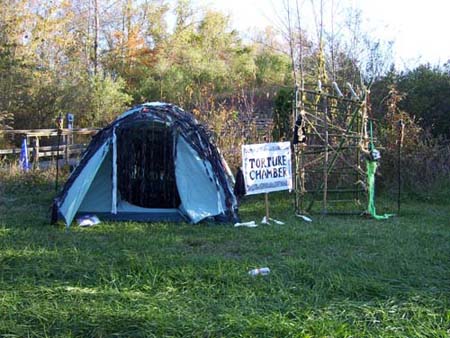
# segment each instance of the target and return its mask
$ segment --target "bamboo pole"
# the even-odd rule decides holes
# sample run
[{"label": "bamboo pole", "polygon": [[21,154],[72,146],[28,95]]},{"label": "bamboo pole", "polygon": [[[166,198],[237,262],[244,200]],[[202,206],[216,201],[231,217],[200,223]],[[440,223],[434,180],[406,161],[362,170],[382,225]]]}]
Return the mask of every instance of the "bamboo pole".
[{"label": "bamboo pole", "polygon": [[398,165],[397,163],[398,169],[398,184],[397,209],[397,213],[400,214],[401,200],[401,152],[403,144],[404,134],[404,124],[403,120],[399,120],[399,129],[398,150]]},{"label": "bamboo pole", "polygon": [[325,136],[325,154],[324,158],[323,175],[323,204],[322,211],[325,215],[327,212],[327,200],[328,178],[328,165],[329,145],[328,124],[328,115],[327,100],[325,96],[324,98],[324,114]]}]

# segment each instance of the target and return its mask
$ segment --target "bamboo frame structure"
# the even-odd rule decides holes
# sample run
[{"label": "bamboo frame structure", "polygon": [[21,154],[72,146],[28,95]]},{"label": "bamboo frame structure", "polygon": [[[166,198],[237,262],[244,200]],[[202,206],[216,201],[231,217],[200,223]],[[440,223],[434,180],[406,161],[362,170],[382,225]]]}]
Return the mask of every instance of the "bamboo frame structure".
[{"label": "bamboo frame structure", "polygon": [[295,210],[297,214],[311,213],[315,202],[321,202],[320,213],[325,214],[360,214],[364,212],[362,205],[366,195],[366,175],[364,169],[364,156],[367,152],[369,141],[367,130],[367,121],[366,92],[361,93],[361,97],[356,94],[352,87],[348,84],[348,93],[342,94],[336,83],[331,86],[322,88],[320,81],[318,87],[312,90],[296,88],[295,100],[293,115],[298,127],[298,143],[294,144],[295,164]]}]

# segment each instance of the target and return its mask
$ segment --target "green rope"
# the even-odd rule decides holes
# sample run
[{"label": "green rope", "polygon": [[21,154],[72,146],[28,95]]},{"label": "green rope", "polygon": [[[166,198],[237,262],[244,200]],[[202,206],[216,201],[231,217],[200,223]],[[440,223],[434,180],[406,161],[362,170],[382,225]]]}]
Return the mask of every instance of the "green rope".
[{"label": "green rope", "polygon": [[[367,211],[374,219],[379,220],[389,219],[387,218],[394,216],[394,214],[377,215],[376,211],[375,202],[375,176],[378,164],[378,161],[366,160],[367,175],[368,193],[368,206]],[[370,150],[374,150],[373,137],[372,121],[369,121],[370,129]]]}]

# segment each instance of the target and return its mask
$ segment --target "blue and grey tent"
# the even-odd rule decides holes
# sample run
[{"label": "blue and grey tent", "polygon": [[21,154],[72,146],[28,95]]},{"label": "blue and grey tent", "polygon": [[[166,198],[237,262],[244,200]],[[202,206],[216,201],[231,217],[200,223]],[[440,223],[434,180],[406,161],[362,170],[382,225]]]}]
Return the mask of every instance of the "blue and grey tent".
[{"label": "blue and grey tent", "polygon": [[210,219],[235,222],[238,218],[236,198],[233,193],[232,182],[233,178],[223,158],[211,141],[208,131],[189,113],[173,105],[162,103],[145,103],[125,112],[112,123],[95,135],[83,155],[79,164],[71,174],[60,193],[54,200],[52,222],[63,220],[68,227],[75,217],[91,214],[97,215],[100,219],[150,221],[184,221],[195,223],[205,219]]}]

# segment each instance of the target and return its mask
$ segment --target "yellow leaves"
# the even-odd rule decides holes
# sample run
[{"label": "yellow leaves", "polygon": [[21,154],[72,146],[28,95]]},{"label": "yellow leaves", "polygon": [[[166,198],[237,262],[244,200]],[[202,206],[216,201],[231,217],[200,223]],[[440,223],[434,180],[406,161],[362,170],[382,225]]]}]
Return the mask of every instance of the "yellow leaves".
[{"label": "yellow leaves", "polygon": [[144,39],[138,27],[133,27],[133,29],[129,32],[128,39],[126,43],[126,45],[128,52],[128,56],[132,58],[139,54],[139,50],[143,49],[145,46]]},{"label": "yellow leaves", "polygon": [[112,32],[112,36],[116,41],[120,41],[123,40],[124,36],[124,33],[121,31],[116,30]]}]

